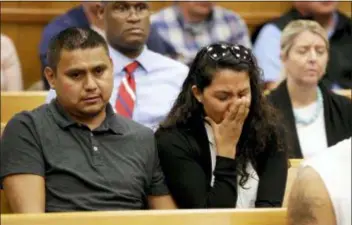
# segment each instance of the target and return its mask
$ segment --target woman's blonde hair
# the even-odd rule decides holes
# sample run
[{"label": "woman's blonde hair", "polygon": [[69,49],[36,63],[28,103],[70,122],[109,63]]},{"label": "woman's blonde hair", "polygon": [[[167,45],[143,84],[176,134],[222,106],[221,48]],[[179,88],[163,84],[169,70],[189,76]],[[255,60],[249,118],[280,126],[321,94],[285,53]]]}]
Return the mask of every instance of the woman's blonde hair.
[{"label": "woman's blonde hair", "polygon": [[326,45],[327,49],[329,49],[329,42],[326,30],[321,26],[318,22],[310,20],[295,20],[291,22],[284,28],[284,29],[282,33],[280,45],[281,53],[286,56],[287,56],[290,50],[294,43],[294,41],[297,36],[305,31],[309,31],[314,34],[319,35],[324,41]]},{"label": "woman's blonde hair", "polygon": [[[287,25],[282,32],[280,44],[281,55],[287,57],[295,41],[296,37],[305,31],[310,31],[310,32],[319,36],[323,39],[326,45],[327,50],[330,48],[329,43],[328,36],[326,31],[318,22],[310,20],[294,20]],[[286,76],[284,69],[283,67],[280,75],[281,79],[280,81],[282,81]]]}]

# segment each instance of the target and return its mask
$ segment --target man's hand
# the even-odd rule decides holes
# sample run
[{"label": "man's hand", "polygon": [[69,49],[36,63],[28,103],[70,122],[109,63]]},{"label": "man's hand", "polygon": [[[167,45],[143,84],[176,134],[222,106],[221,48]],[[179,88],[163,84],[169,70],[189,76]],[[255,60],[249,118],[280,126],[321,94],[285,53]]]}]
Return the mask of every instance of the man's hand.
[{"label": "man's hand", "polygon": [[165,195],[161,196],[148,196],[148,200],[149,208],[154,209],[177,209],[177,207],[171,195]]}]

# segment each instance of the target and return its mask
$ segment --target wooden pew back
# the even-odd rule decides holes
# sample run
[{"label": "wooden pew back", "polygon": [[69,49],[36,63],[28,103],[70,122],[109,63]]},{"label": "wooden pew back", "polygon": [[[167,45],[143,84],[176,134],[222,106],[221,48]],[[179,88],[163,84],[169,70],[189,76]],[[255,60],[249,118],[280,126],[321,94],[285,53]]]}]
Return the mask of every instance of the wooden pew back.
[{"label": "wooden pew back", "polygon": [[31,110],[45,103],[45,100],[48,92],[1,92],[1,123],[7,123],[15,114],[20,112],[24,110]]},{"label": "wooden pew back", "polygon": [[3,215],[1,219],[3,225],[84,225],[117,225],[201,225],[282,225],[286,224],[286,209],[261,209],[243,210],[225,209],[221,210],[213,209],[211,210],[158,210],[136,211],[97,212],[54,213],[23,215],[14,214],[10,215]]},{"label": "wooden pew back", "polygon": [[283,207],[287,207],[289,195],[291,191],[294,180],[296,179],[298,170],[300,165],[302,161],[302,159],[290,159],[290,162],[291,166],[288,171],[288,175],[286,183],[285,195],[284,196]]},{"label": "wooden pew back", "polygon": [[1,123],[0,132],[0,138],[1,136],[3,131],[6,125],[5,123]]},{"label": "wooden pew back", "polygon": [[1,188],[0,193],[1,191],[0,195],[1,193],[0,197],[1,203],[0,205],[1,209],[1,215],[7,214],[11,213],[11,210],[7,200],[5,196],[5,194],[3,190]]},{"label": "wooden pew back", "polygon": [[336,90],[334,91],[335,93],[346,97],[352,99],[352,89],[343,89],[341,90]]}]

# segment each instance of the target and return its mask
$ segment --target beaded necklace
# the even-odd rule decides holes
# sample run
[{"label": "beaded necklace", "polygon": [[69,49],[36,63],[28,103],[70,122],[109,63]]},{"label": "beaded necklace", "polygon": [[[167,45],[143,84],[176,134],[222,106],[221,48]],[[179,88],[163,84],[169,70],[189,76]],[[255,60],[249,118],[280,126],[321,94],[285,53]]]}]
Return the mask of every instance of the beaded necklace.
[{"label": "beaded necklace", "polygon": [[317,90],[317,105],[314,113],[310,118],[306,119],[301,118],[298,114],[294,111],[295,122],[298,124],[301,124],[306,126],[309,125],[315,121],[318,117],[323,109],[323,100],[322,93],[319,87]]}]

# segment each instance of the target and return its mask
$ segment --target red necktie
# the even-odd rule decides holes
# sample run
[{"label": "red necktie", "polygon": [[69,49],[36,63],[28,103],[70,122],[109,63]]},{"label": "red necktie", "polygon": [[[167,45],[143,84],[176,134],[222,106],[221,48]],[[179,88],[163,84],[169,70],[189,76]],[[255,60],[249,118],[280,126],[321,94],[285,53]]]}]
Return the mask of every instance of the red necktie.
[{"label": "red necktie", "polygon": [[118,94],[115,105],[116,112],[121,115],[128,118],[132,118],[136,96],[136,86],[135,81],[133,76],[133,72],[135,71],[138,66],[138,62],[134,61],[125,67],[126,74],[123,78],[120,85],[118,92]]}]

